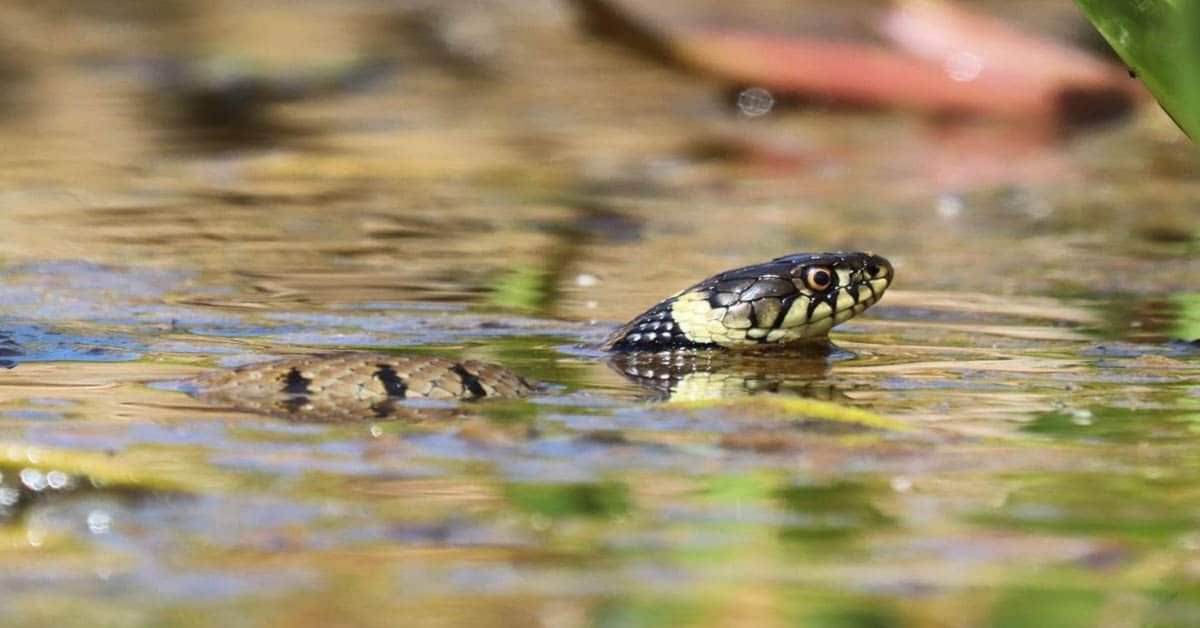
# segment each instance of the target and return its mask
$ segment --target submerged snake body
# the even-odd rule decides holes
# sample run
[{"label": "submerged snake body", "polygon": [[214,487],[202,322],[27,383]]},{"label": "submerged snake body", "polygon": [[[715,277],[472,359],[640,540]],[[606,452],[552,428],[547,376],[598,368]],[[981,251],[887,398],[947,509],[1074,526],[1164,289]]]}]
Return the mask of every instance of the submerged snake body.
[{"label": "submerged snake body", "polygon": [[532,393],[534,386],[515,372],[495,364],[471,360],[460,361],[438,356],[403,356],[369,353],[348,353],[310,356],[242,366],[231,370],[208,373],[193,381],[198,397],[207,402],[259,413],[328,420],[341,420],[414,414],[398,403],[410,399],[439,400],[470,400],[488,398],[514,398]]},{"label": "submerged snake body", "polygon": [[[666,352],[699,349],[766,349],[824,337],[832,327],[859,314],[879,300],[892,281],[894,271],[886,258],[866,253],[795,254],[717,274],[655,305],[611,335],[599,348],[623,354]],[[532,393],[536,387],[508,368],[490,363],[433,356],[400,356],[381,354],[349,353],[288,359],[202,375],[192,383],[198,397],[207,401],[259,413],[333,420],[406,414],[398,403],[413,399],[465,400],[520,397]]]}]

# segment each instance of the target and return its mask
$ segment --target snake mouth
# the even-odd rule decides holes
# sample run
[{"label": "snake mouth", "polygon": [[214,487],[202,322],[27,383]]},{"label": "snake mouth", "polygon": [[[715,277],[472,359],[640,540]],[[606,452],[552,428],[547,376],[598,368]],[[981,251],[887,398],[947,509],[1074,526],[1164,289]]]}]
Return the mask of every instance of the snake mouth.
[{"label": "snake mouth", "polygon": [[715,346],[738,349],[794,342],[826,335],[831,328],[861,313],[880,299],[893,280],[894,271],[889,261],[875,254],[838,252],[790,255],[715,275],[660,303],[615,332],[601,348],[614,350],[655,351],[681,348]]}]

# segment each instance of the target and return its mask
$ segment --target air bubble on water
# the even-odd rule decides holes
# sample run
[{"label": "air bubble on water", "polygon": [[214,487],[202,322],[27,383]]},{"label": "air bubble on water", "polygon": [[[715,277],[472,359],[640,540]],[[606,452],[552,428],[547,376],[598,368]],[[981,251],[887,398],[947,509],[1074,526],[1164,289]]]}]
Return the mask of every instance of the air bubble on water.
[{"label": "air bubble on water", "polygon": [[111,516],[108,512],[101,510],[94,510],[88,513],[86,521],[91,533],[97,535],[106,534],[110,531],[112,520]]},{"label": "air bubble on water", "polygon": [[46,481],[49,487],[56,490],[60,490],[69,487],[71,480],[70,476],[63,472],[55,470],[46,474]]},{"label": "air bubble on water", "polygon": [[983,60],[976,54],[966,51],[958,51],[946,57],[943,68],[947,75],[953,80],[959,82],[968,82],[976,80],[984,68]]},{"label": "air bubble on water", "polygon": [[1054,214],[1054,208],[1047,200],[1040,198],[1029,198],[1022,208],[1025,214],[1031,218],[1039,220],[1043,220],[1048,218]]},{"label": "air bubble on water", "polygon": [[26,468],[21,470],[20,475],[21,480],[24,485],[32,491],[39,492],[47,488],[48,483],[44,474],[39,470],[31,468]]},{"label": "air bubble on water", "polygon": [[748,117],[757,117],[765,115],[771,111],[775,103],[775,99],[769,91],[760,87],[753,87],[742,91],[738,94],[737,101],[737,107],[742,114]]},{"label": "air bubble on water", "polygon": [[575,281],[576,285],[580,287],[591,287],[595,286],[599,283],[599,279],[594,275],[586,273],[582,273],[576,276]]},{"label": "air bubble on water", "polygon": [[936,210],[939,216],[946,219],[951,219],[960,215],[965,205],[963,200],[960,196],[952,194],[942,194],[937,198],[936,205]]}]

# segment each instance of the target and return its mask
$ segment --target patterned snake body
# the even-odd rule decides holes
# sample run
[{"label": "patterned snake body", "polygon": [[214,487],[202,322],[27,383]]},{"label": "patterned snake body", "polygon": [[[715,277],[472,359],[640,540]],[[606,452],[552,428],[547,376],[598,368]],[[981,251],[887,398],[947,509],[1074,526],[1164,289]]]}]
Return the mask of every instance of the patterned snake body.
[{"label": "patterned snake body", "polygon": [[[880,299],[895,275],[887,259],[867,253],[794,254],[715,275],[653,306],[609,336],[599,348],[623,354],[712,349],[765,349],[824,337],[832,327],[859,314]],[[410,399],[459,400],[520,397],[532,393],[537,387],[506,367],[490,363],[433,356],[402,356],[367,353],[348,353],[287,359],[206,374],[191,382],[196,395],[205,401],[258,413],[331,420],[411,414],[397,403]]]},{"label": "patterned snake body", "polygon": [[442,400],[470,400],[486,398],[512,398],[524,396],[534,391],[535,386],[513,371],[495,364],[471,360],[460,361],[438,356],[402,356],[372,353],[346,353],[308,356],[247,365],[230,370],[207,373],[192,381],[198,397],[207,402],[264,414],[327,420],[344,420],[414,414],[410,410],[396,403],[407,399]]}]

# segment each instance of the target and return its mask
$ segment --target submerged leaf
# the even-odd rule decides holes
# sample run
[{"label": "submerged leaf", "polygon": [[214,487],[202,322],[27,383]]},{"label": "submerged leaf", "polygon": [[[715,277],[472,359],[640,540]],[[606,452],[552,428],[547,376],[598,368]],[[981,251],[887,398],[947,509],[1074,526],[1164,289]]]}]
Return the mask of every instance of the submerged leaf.
[{"label": "submerged leaf", "polygon": [[524,312],[543,312],[556,301],[555,274],[544,268],[528,266],[517,266],[497,281],[490,293],[490,301],[495,305],[505,309]]},{"label": "submerged leaf", "polygon": [[1175,313],[1175,319],[1171,326],[1171,332],[1173,336],[1184,341],[1195,342],[1200,340],[1200,292],[1182,292],[1171,295],[1168,299],[1174,307]]},{"label": "submerged leaf", "polygon": [[677,401],[667,403],[673,408],[686,409],[728,409],[739,414],[751,413],[758,409],[783,413],[790,418],[805,418],[855,424],[882,430],[902,432],[913,432],[917,429],[901,421],[893,419],[865,410],[843,406],[830,402],[805,398],[769,395],[723,400]]},{"label": "submerged leaf", "polygon": [[563,519],[575,517],[606,519],[626,514],[632,507],[628,486],[620,482],[581,483],[514,483],[506,486],[506,493],[511,503],[520,510],[552,519]]}]

